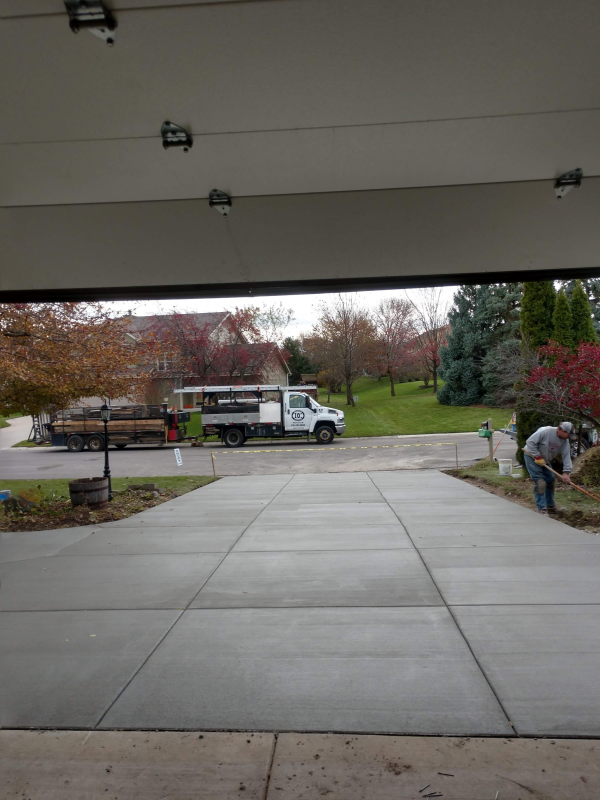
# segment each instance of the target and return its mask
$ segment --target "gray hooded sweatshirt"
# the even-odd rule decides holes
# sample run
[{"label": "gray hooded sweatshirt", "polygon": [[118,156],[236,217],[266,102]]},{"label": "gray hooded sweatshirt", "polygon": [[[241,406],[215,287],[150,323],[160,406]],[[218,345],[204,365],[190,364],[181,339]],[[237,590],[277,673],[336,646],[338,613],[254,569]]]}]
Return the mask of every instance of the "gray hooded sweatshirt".
[{"label": "gray hooded sweatshirt", "polygon": [[571,447],[571,443],[569,439],[562,439],[557,436],[555,426],[546,426],[540,428],[527,439],[524,449],[524,451],[534,458],[542,457],[549,464],[559,453],[562,457],[563,465],[563,472],[570,473],[572,469],[572,464],[570,451]]}]

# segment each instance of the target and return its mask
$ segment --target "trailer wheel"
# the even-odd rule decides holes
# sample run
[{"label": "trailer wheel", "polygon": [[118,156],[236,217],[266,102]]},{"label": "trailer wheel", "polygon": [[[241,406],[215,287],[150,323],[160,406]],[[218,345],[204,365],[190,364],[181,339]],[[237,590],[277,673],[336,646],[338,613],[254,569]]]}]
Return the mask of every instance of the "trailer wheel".
[{"label": "trailer wheel", "polygon": [[244,441],[244,437],[243,432],[236,428],[228,428],[224,435],[224,442],[226,446],[230,448],[239,447],[243,445]]},{"label": "trailer wheel", "polygon": [[322,426],[317,428],[315,432],[315,436],[317,443],[322,444],[329,444],[333,442],[334,436],[334,432],[330,427],[326,426]]},{"label": "trailer wheel", "polygon": [[71,435],[68,439],[66,445],[67,449],[71,452],[81,452],[84,448],[85,443],[83,438],[78,435]]},{"label": "trailer wheel", "polygon": [[87,446],[90,451],[95,452],[104,451],[104,436],[96,434],[89,437],[87,441]]}]

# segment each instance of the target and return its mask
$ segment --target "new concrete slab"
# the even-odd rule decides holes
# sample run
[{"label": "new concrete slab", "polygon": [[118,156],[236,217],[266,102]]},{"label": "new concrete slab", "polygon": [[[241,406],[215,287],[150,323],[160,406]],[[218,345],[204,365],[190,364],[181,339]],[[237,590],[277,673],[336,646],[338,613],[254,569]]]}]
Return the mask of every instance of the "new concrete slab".
[{"label": "new concrete slab", "polygon": [[[535,620],[498,655],[493,650],[496,622],[482,626],[474,658],[469,649],[471,630],[458,628],[443,603],[452,600],[460,609],[488,603],[510,610],[546,604],[542,634],[558,614],[578,603],[600,608],[597,572],[600,539],[548,519],[437,472],[238,477],[225,479],[120,523],[74,530],[11,535],[7,561],[0,568],[0,607],[25,620],[30,612],[39,613],[38,628],[58,610],[113,609],[116,615],[132,609],[182,609],[193,603],[196,623],[178,622],[153,655],[154,640],[140,647],[129,690],[123,696],[123,717],[132,728],[164,720],[176,726],[203,718],[225,728],[255,721],[281,729],[294,729],[445,733],[506,732],[494,714],[501,713],[486,679],[495,679],[508,701],[513,697],[523,725],[568,734],[591,731],[598,678],[589,666],[587,637],[599,637],[594,626],[560,626],[548,646],[564,660],[544,659],[544,640],[533,654],[526,648],[539,629]],[[63,665],[47,642],[46,650],[28,650],[28,657],[50,665],[49,679],[60,682]],[[85,686],[73,682],[73,701],[59,691],[63,724],[68,725],[70,710],[85,702]],[[541,673],[540,696],[528,711],[528,696],[536,698],[533,671]],[[100,670],[113,657],[111,648],[95,652]],[[577,681],[588,683],[588,693],[577,691]],[[447,647],[458,640],[462,651]],[[560,698],[555,707],[545,696]],[[537,705],[549,708],[545,718]],[[494,658],[486,662],[486,646]],[[480,520],[498,520],[481,527]]]},{"label": "new concrete slab", "polygon": [[115,554],[126,555],[208,553],[226,553],[245,530],[244,526],[219,526],[210,527],[202,525],[184,527],[139,525],[130,527],[118,526],[110,528],[98,528],[75,543],[61,549],[60,555],[98,555]]},{"label": "new concrete slab", "polygon": [[586,532],[540,517],[539,521],[525,525],[502,522],[489,522],[483,519],[477,522],[463,522],[459,524],[448,522],[443,519],[420,523],[404,522],[404,526],[417,548],[503,546],[514,546],[580,544],[594,546],[600,545],[600,538]]},{"label": "new concrete slab", "polygon": [[412,800],[436,791],[446,800],[494,800],[497,794],[498,800],[595,800],[600,794],[600,748],[595,741],[573,740],[545,740],[372,736],[352,736],[336,734],[297,734],[283,733],[278,738],[269,787],[269,796],[281,800],[328,798],[334,800]]},{"label": "new concrete slab", "polygon": [[2,612],[0,618],[0,727],[93,727],[146,658],[181,612],[180,611],[78,611],[16,613]]},{"label": "new concrete slab", "polygon": [[19,532],[0,532],[0,563],[24,560],[32,558],[51,555],[63,548],[88,536],[96,528],[83,526],[79,527],[43,531]]},{"label": "new concrete slab", "polygon": [[428,606],[443,605],[442,600],[416,552],[408,549],[382,551],[366,550],[357,551],[263,552],[231,552],[203,588],[192,604],[195,608],[287,607],[300,606]]},{"label": "new concrete slab", "polygon": [[600,606],[591,605],[535,606],[501,606],[453,607],[454,613],[477,658],[520,734],[576,736],[600,736],[600,682],[598,678],[598,665],[600,661]]},{"label": "new concrete slab", "polygon": [[537,604],[571,604],[600,603],[600,549],[595,542],[587,544],[509,547],[445,548],[424,549],[421,554],[448,605]]},{"label": "new concrete slab", "polygon": [[0,800],[12,800],[15,796],[39,800],[91,800],[99,797],[123,800],[229,800],[234,797],[248,800],[264,800],[275,736],[271,734],[212,733],[142,732],[54,732],[0,731],[0,768],[3,778],[0,788]]},{"label": "new concrete slab", "polygon": [[336,525],[310,524],[301,526],[265,525],[254,523],[248,529],[233,549],[233,552],[244,551],[290,551],[313,550],[386,550],[400,548],[413,548],[411,543],[401,524],[381,525],[348,525],[340,524]]},{"label": "new concrete slab", "polygon": [[187,611],[104,718],[100,727],[220,728],[278,730],[327,730],[432,733],[440,729],[469,734],[510,734],[510,725],[446,608],[362,608],[280,609],[194,610]]},{"label": "new concrete slab", "polygon": [[0,565],[0,611],[33,611],[102,609],[183,608],[189,603],[222,559],[225,554],[208,554],[121,556],[112,555],[82,556],[57,556],[33,559]]}]

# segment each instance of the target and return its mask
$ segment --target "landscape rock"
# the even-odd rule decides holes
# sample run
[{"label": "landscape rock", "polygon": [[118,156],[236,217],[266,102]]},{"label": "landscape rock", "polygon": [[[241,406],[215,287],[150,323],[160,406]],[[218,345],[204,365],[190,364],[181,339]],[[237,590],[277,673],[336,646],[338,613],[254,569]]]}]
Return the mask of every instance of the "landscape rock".
[{"label": "landscape rock", "polygon": [[145,483],[147,484],[142,484],[140,488],[145,491],[153,492],[157,492],[158,490],[158,485],[155,483]]}]

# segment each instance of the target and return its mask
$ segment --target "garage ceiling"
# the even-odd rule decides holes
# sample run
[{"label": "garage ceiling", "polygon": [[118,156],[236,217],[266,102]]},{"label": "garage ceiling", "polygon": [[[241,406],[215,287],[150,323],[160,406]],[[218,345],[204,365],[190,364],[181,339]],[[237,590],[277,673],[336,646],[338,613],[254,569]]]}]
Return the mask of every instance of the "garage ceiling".
[{"label": "garage ceiling", "polygon": [[[247,1],[125,0],[108,3],[118,23],[114,48],[85,32],[71,33],[64,4],[58,0],[0,0],[0,109],[0,233],[6,245],[0,259],[0,296],[167,296],[312,289],[348,285],[377,286],[478,279],[508,270],[516,275],[572,269],[586,275],[600,265],[600,185],[600,5],[594,0],[420,0],[279,0]],[[168,118],[194,135],[190,153],[161,148],[160,125]],[[584,169],[584,184],[558,204],[553,195],[553,179],[576,166]],[[207,194],[215,186],[233,196],[233,209],[227,220],[208,207]],[[176,262],[165,275],[165,248]]]}]

